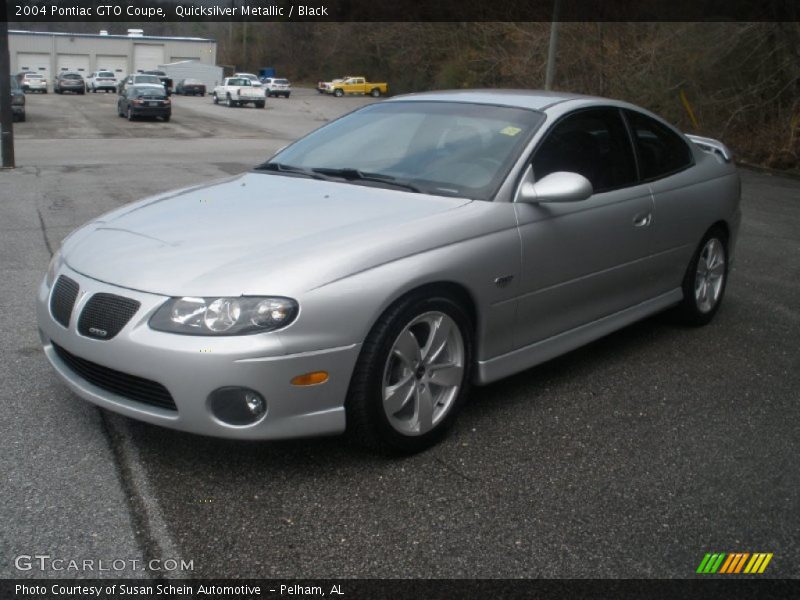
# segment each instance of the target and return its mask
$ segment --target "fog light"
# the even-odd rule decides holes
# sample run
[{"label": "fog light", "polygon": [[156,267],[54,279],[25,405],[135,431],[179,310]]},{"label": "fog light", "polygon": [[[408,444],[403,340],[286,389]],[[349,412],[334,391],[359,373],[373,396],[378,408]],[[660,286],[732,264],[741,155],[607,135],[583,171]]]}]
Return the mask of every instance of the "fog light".
[{"label": "fog light", "polygon": [[267,413],[267,404],[264,398],[257,392],[246,388],[236,387],[223,387],[212,392],[209,397],[209,406],[214,416],[224,423],[237,426],[251,425],[262,419]]}]

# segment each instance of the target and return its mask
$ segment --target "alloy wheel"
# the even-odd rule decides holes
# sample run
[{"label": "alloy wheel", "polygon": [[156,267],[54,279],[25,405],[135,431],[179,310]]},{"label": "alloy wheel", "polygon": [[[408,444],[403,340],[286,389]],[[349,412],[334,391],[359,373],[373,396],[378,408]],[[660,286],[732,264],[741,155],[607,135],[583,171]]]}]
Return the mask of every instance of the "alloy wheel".
[{"label": "alloy wheel", "polygon": [[707,241],[699,255],[695,278],[695,300],[699,311],[707,313],[713,309],[719,300],[723,287],[726,270],[725,251],[723,244],[719,239],[712,237]]},{"label": "alloy wheel", "polygon": [[417,316],[406,325],[394,342],[385,364],[382,382],[382,401],[385,414],[391,426],[401,434],[412,436],[423,435],[435,428],[447,415],[459,394],[465,372],[465,347],[461,332],[455,321],[444,312],[432,311]]}]

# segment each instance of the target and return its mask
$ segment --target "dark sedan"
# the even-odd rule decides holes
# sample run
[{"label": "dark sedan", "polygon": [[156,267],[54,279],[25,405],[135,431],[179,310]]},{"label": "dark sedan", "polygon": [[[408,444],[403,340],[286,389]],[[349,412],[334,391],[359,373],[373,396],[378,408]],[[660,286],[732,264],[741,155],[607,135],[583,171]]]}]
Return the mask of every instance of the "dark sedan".
[{"label": "dark sedan", "polygon": [[179,81],[174,92],[179,95],[196,95],[205,96],[206,92],[206,87],[204,83],[199,80],[187,78]]},{"label": "dark sedan", "polygon": [[69,72],[63,72],[58,75],[54,83],[54,89],[55,93],[62,94],[65,92],[72,92],[80,94],[85,94],[85,82],[83,78],[79,73]]},{"label": "dark sedan", "polygon": [[119,117],[127,117],[130,122],[139,117],[161,117],[166,123],[171,117],[171,101],[168,97],[163,86],[159,85],[128,85],[118,98],[117,110]]},{"label": "dark sedan", "polygon": [[13,120],[23,122],[26,120],[25,105],[26,99],[22,88],[17,78],[12,76],[10,79],[10,86]]}]

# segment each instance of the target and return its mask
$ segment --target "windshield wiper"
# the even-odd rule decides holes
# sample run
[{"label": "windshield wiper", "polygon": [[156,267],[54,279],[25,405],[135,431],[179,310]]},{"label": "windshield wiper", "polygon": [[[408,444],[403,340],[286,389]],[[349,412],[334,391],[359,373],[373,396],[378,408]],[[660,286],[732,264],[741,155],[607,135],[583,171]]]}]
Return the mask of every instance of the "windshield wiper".
[{"label": "windshield wiper", "polygon": [[398,180],[393,176],[377,173],[364,172],[353,168],[312,168],[313,172],[335,177],[339,177],[349,181],[363,181],[376,182],[406,189],[416,193],[421,193],[422,190],[409,182]]},{"label": "windshield wiper", "polygon": [[315,172],[315,170],[306,169],[280,163],[266,162],[255,167],[254,170],[259,171],[267,171],[297,175],[303,176],[320,180],[326,180],[330,181],[331,179],[320,173]]}]

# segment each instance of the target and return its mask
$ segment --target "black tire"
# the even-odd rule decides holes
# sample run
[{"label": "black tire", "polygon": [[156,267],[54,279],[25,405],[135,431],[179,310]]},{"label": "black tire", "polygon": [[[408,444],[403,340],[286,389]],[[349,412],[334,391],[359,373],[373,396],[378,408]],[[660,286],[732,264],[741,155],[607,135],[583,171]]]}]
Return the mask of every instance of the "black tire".
[{"label": "black tire", "polygon": [[169,122],[171,118],[171,115],[167,115],[167,116],[162,117],[164,122]]},{"label": "black tire", "polygon": [[289,99],[290,95],[290,93],[287,93],[284,95],[286,99]]},{"label": "black tire", "polygon": [[256,108],[263,109],[265,106],[265,102],[256,102],[255,105]]},{"label": "black tire", "polygon": [[381,96],[381,92],[380,89],[376,88],[372,90],[371,89],[370,95],[373,97],[379,97]]},{"label": "black tire", "polygon": [[[675,309],[675,313],[679,320],[686,325],[698,327],[708,324],[713,318],[721,306],[728,280],[729,268],[728,235],[724,229],[718,226],[710,229],[703,237],[692,257],[688,266],[682,283],[683,299]],[[711,240],[717,240],[720,245],[724,261],[721,285],[716,299],[711,307],[704,310],[701,306],[696,293],[698,271],[701,257]]]},{"label": "black tire", "polygon": [[[469,392],[473,354],[473,325],[467,313],[456,300],[445,294],[425,292],[410,295],[397,302],[384,312],[372,328],[363,345],[352,376],[345,404],[348,437],[357,444],[380,452],[394,454],[410,454],[422,451],[440,441],[454,421]],[[458,393],[441,421],[429,431],[421,435],[403,434],[392,426],[383,407],[383,396],[382,389],[384,372],[393,344],[405,327],[418,316],[431,311],[441,312],[450,317],[457,325],[462,337],[464,349],[464,372]]]},{"label": "black tire", "polygon": [[226,106],[230,108],[235,107],[236,105],[229,94],[226,94]]},{"label": "black tire", "polygon": [[26,117],[25,113],[21,113],[23,114],[19,115],[18,121],[20,122],[24,122],[26,121]]},{"label": "black tire", "polygon": [[338,88],[334,90],[334,96],[337,97],[342,97],[344,94],[343,90]]},{"label": "black tire", "polygon": [[212,95],[212,100],[214,104],[219,104],[219,100],[217,94],[215,93],[213,94]]},{"label": "black tire", "polygon": [[128,121],[133,121],[135,118],[133,114],[132,109],[129,107],[128,106],[127,113],[127,117]]},{"label": "black tire", "polygon": [[84,89],[83,91],[82,89],[79,93],[80,95],[84,95],[85,93]]}]

